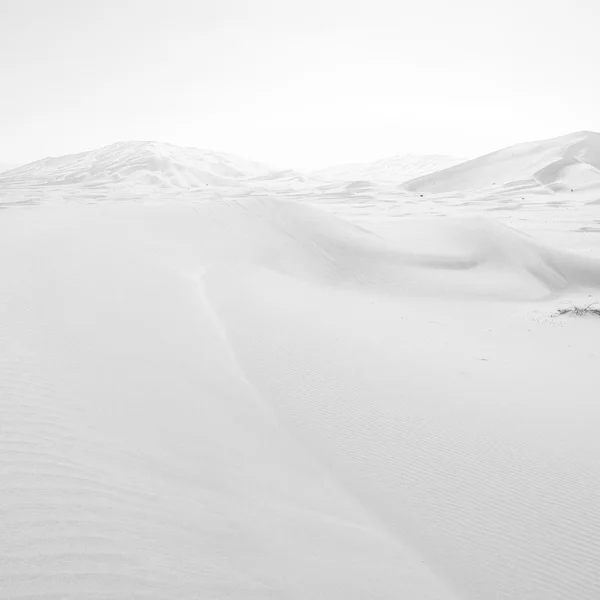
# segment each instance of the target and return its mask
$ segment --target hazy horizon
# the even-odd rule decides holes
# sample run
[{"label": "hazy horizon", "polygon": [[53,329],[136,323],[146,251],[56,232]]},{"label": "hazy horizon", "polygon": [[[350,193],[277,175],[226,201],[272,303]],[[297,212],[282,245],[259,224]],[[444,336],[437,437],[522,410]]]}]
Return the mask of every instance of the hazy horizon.
[{"label": "hazy horizon", "polygon": [[[400,158],[412,155],[416,157],[438,156],[458,159],[465,162],[479,157],[511,146],[529,142],[544,141],[539,139],[537,140],[520,140],[507,146],[492,149],[474,156],[461,156],[439,153],[434,150],[418,153],[408,150],[391,155],[381,156],[363,161],[355,160],[332,162],[318,167],[298,168],[290,165],[272,164],[267,161],[257,161],[278,168],[296,170],[300,172],[315,172],[337,167],[375,163],[396,157]],[[0,160],[0,168],[5,168],[0,173],[50,158],[57,158],[85,153],[101,149],[116,144],[134,142],[168,144],[178,147],[205,150],[228,154],[244,159],[255,160],[255,157],[247,155],[243,156],[236,153],[231,153],[221,148],[200,148],[196,146],[180,146],[165,140],[118,140],[99,147],[85,149],[58,155],[41,156],[32,160],[23,162],[15,162]],[[554,137],[561,137],[579,132],[568,132]]]},{"label": "hazy horizon", "polygon": [[469,158],[520,142],[549,138],[581,130],[600,130],[600,83],[593,76],[599,8],[589,0],[574,2],[566,13],[557,2],[542,1],[481,3],[465,0],[450,4],[437,0],[408,5],[378,0],[365,5],[354,1],[303,2],[173,1],[167,7],[155,1],[92,4],[66,0],[50,4],[34,0],[0,6],[0,58],[5,92],[0,100],[4,134],[0,143],[0,162],[17,164],[94,149],[121,140],[151,140],[228,152],[283,168],[316,169],[341,163],[371,161],[402,153],[443,154]]}]

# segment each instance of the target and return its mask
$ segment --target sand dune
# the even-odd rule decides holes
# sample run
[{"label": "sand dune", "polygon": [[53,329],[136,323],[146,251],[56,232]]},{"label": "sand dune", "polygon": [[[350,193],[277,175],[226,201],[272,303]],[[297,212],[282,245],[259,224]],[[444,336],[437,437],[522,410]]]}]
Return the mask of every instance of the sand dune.
[{"label": "sand dune", "polygon": [[600,260],[551,247],[485,217],[405,219],[370,227],[350,223],[323,210],[274,198],[222,198],[200,202],[105,202],[93,206],[49,205],[6,209],[0,222],[0,416],[1,579],[3,598],[279,598],[487,600],[595,600],[600,594],[600,518],[595,508],[600,491],[600,445],[596,430],[600,320],[549,317],[564,299],[597,297],[600,290]]},{"label": "sand dune", "polygon": [[128,188],[139,186],[160,189],[183,189],[233,185],[242,180],[272,173],[273,169],[263,164],[227,154],[193,148],[185,148],[159,142],[133,142],[116,143],[100,149],[56,158],[49,158],[25,165],[0,178],[0,187],[31,186],[53,186],[106,187],[123,186]]},{"label": "sand dune", "polygon": [[445,155],[421,155],[408,154],[404,155],[391,157],[368,163],[355,163],[329,167],[312,173],[313,176],[327,181],[331,180],[352,181],[384,181],[405,182],[421,176],[454,166],[461,163],[463,159]]},{"label": "sand dune", "polygon": [[377,201],[390,195],[397,198],[404,194],[427,193],[463,194],[475,192],[488,196],[492,194],[557,193],[582,190],[600,190],[600,133],[580,132],[549,140],[516,145],[466,162],[444,155],[406,155],[364,164],[352,164],[329,168],[313,173],[302,173],[292,170],[277,170],[263,164],[228,154],[155,142],[121,142],[96,150],[33,162],[0,175],[0,193],[37,195],[42,197],[51,190],[60,194],[71,193],[89,194],[93,190],[108,196],[117,191],[123,195],[156,191],[168,194],[220,190],[229,195],[253,193],[295,195],[306,199],[318,195],[345,200],[354,197]]},{"label": "sand dune", "polygon": [[475,190],[506,186],[542,186],[558,191],[584,185],[600,185],[600,134],[592,132],[579,132],[548,140],[515,145],[437,172],[417,178],[405,184],[406,189],[417,192],[440,193]]}]

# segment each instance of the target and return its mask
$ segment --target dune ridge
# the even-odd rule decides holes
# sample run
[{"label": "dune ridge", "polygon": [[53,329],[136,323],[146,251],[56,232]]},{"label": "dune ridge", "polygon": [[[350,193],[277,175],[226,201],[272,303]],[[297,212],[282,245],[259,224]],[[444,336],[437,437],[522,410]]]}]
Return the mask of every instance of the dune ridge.
[{"label": "dune ridge", "polygon": [[414,179],[405,184],[405,189],[416,192],[443,193],[507,186],[531,186],[540,185],[553,190],[561,190],[582,185],[600,185],[600,133],[583,131],[543,141],[519,144],[485,155],[438,172]]},{"label": "dune ridge", "polygon": [[130,141],[117,143],[95,150],[54,158],[46,158],[13,170],[0,177],[0,186],[77,186],[81,187],[132,186],[152,187],[156,189],[184,189],[233,185],[239,181],[271,173],[275,171],[266,165],[229,154],[194,148],[185,148],[162,142],[144,141]]}]

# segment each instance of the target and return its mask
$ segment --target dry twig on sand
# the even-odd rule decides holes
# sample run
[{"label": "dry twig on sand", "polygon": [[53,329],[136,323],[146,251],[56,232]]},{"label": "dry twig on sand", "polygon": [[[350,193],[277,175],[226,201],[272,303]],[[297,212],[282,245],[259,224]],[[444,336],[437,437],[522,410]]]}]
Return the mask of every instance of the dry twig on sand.
[{"label": "dry twig on sand", "polygon": [[600,308],[595,308],[594,305],[598,303],[595,301],[584,307],[574,305],[570,307],[566,308],[559,308],[555,316],[569,315],[578,316],[594,315],[600,317]]}]

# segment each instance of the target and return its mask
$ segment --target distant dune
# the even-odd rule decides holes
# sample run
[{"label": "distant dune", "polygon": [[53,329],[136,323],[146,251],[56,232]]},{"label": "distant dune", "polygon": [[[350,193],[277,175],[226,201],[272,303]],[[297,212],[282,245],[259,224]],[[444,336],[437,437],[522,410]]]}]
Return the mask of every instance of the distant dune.
[{"label": "distant dune", "polygon": [[295,193],[324,185],[335,185],[339,192],[353,194],[359,189],[400,184],[408,192],[449,193],[508,188],[515,190],[542,187],[551,192],[600,187],[600,133],[578,132],[549,140],[519,144],[467,161],[445,155],[407,155],[388,158],[373,162],[335,166],[310,173],[276,169],[265,164],[226,153],[182,147],[160,142],[140,141],[119,142],[96,150],[54,158],[46,158],[0,174],[0,189],[35,189],[53,187],[131,190],[148,189],[170,191],[193,190],[209,188],[248,187],[280,192],[288,190]]},{"label": "distant dune", "polygon": [[388,181],[403,182],[462,163],[464,159],[439,154],[425,155],[406,154],[406,155],[391,157],[368,163],[354,163],[335,166],[316,171],[311,175],[326,180],[355,181]]},{"label": "distant dune", "polygon": [[54,158],[48,158],[25,165],[0,178],[0,186],[78,185],[83,187],[138,186],[171,189],[201,188],[208,185],[225,186],[253,177],[266,176],[274,172],[269,166],[229,154],[193,148],[186,148],[160,142],[131,141],[116,143],[96,150]]},{"label": "distant dune", "polygon": [[419,192],[438,193],[465,191],[505,186],[546,186],[553,190],[562,190],[575,186],[579,187],[600,184],[600,134],[583,131],[543,141],[525,143],[512,146],[474,159],[452,167],[411,180],[404,186],[407,190]]}]

